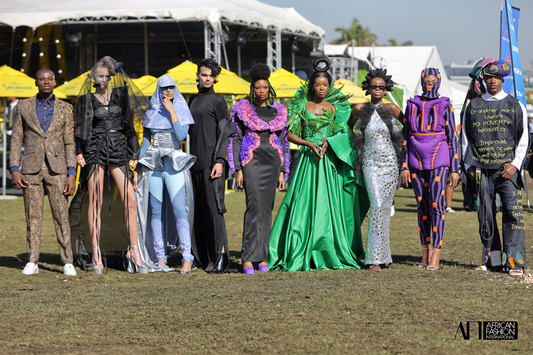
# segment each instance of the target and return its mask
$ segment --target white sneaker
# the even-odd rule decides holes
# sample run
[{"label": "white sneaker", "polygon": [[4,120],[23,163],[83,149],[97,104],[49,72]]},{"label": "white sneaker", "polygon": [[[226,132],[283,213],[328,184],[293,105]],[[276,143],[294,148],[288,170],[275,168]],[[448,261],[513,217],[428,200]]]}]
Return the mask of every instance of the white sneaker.
[{"label": "white sneaker", "polygon": [[73,265],[74,264],[67,263],[69,264],[65,264],[63,270],[64,268],[64,275],[69,276],[76,276],[77,274],[75,269]]},{"label": "white sneaker", "polygon": [[38,274],[39,270],[38,265],[35,263],[27,263],[25,267],[22,271],[22,274],[27,275],[29,275]]},{"label": "white sneaker", "polygon": [[455,213],[455,212],[451,207],[447,207],[449,208],[446,208],[446,212],[449,213]]}]

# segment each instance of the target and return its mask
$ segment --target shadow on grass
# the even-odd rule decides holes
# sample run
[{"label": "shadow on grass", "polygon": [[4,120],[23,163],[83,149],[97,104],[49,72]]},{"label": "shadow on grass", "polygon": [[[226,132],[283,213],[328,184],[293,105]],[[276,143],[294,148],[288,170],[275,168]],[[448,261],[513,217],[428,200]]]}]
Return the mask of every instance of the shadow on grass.
[{"label": "shadow on grass", "polygon": [[16,269],[23,269],[27,261],[27,256],[24,254],[20,254],[16,257],[12,256],[0,256],[0,267],[4,267]]},{"label": "shadow on grass", "polygon": [[[238,273],[242,272],[241,251],[235,251],[229,250],[229,264],[228,269],[237,270]],[[168,266],[174,268],[181,268],[182,262],[182,256],[180,252],[174,256],[168,259]]]},{"label": "shadow on grass", "polygon": [[[415,208],[395,208],[395,211],[398,212],[417,213],[417,209]],[[408,206],[407,204],[406,206]]]},{"label": "shadow on grass", "polygon": [[[14,269],[18,270],[22,270],[25,266],[28,261],[28,255],[25,253],[21,253],[16,256],[0,256],[0,267],[5,267]],[[45,253],[41,253],[38,260],[39,269],[57,273],[62,273],[61,270],[50,268],[44,264],[63,266],[58,254]]]},{"label": "shadow on grass", "polygon": [[[393,260],[395,264],[410,266],[412,265],[417,266],[421,261],[421,256],[405,255],[392,255]],[[440,261],[440,265],[448,266],[452,267],[469,269],[473,268],[471,264],[466,264],[460,263],[456,261],[449,261],[441,258]]]}]

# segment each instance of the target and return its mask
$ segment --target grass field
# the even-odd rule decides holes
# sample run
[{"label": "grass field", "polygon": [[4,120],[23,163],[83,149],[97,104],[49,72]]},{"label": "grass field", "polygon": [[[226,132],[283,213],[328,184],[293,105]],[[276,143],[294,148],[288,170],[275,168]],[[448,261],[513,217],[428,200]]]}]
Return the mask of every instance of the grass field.
[{"label": "grass field", "polygon": [[[41,250],[40,273],[34,276],[23,276],[21,270],[27,261],[25,246],[25,225],[22,197],[14,201],[0,201],[0,317],[1,323],[0,354],[186,354],[285,354],[289,353],[328,354],[372,353],[377,354],[493,354],[498,353],[533,354],[533,284],[529,268],[524,277],[511,277],[506,274],[474,271],[473,267],[479,264],[481,251],[476,214],[462,211],[462,195],[458,188],[452,206],[458,213],[448,215],[439,272],[430,272],[416,267],[421,255],[416,218],[416,207],[412,190],[398,190],[395,199],[396,213],[391,222],[391,247],[394,263],[389,269],[378,273],[366,270],[299,272],[272,272],[251,276],[240,274],[209,275],[194,269],[191,277],[175,274],[131,275],[113,268],[103,277],[79,271],[76,278],[63,277],[49,207],[46,206]],[[477,325],[471,329],[471,340],[464,340],[460,332],[455,339],[459,323],[468,321],[518,321],[519,339],[515,341],[497,341],[477,340]],[[227,195],[228,212],[226,216],[232,266],[240,269],[240,243],[244,205],[244,193]],[[526,245],[530,258],[533,253],[533,238],[529,228],[533,223],[533,214],[525,208]],[[278,192],[275,212],[284,195]],[[170,259],[168,264],[177,266],[180,260]]]}]

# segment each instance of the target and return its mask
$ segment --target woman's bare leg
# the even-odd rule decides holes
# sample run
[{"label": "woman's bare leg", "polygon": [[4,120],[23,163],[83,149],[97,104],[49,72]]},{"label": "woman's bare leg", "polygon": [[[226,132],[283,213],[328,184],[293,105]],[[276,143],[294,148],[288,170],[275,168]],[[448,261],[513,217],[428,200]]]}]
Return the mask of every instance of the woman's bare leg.
[{"label": "woman's bare leg", "polygon": [[103,192],[104,165],[99,164],[94,170],[88,182],[89,204],[88,212],[89,228],[93,248],[94,247],[98,247],[99,243],[101,226],[101,215]]},{"label": "woman's bare leg", "polygon": [[446,201],[446,208],[451,208],[451,206],[454,190],[450,184],[447,184],[446,187],[445,197]]},{"label": "woman's bare leg", "polygon": [[138,237],[137,214],[137,203],[135,193],[133,189],[133,186],[130,181],[125,182],[126,177],[120,168],[115,166],[110,167],[110,172],[116,184],[123,202],[125,211],[125,216],[124,216],[131,245],[138,245]]}]

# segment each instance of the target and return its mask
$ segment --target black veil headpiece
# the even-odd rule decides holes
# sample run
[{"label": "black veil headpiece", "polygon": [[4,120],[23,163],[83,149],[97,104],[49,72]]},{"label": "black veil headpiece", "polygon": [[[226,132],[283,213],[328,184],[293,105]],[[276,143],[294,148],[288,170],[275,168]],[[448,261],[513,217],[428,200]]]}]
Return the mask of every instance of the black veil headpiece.
[{"label": "black veil headpiece", "polygon": [[105,56],[96,63],[88,74],[80,89],[74,108],[75,136],[83,141],[90,140],[92,132],[94,112],[93,105],[93,94],[99,89],[106,88],[105,95],[108,95],[108,105],[119,105],[123,111],[123,126],[126,128],[135,129],[136,132],[142,132],[142,121],[145,110],[148,104],[148,100],[141,92],[128,76],[123,69],[123,63],[117,61],[109,56]]}]

